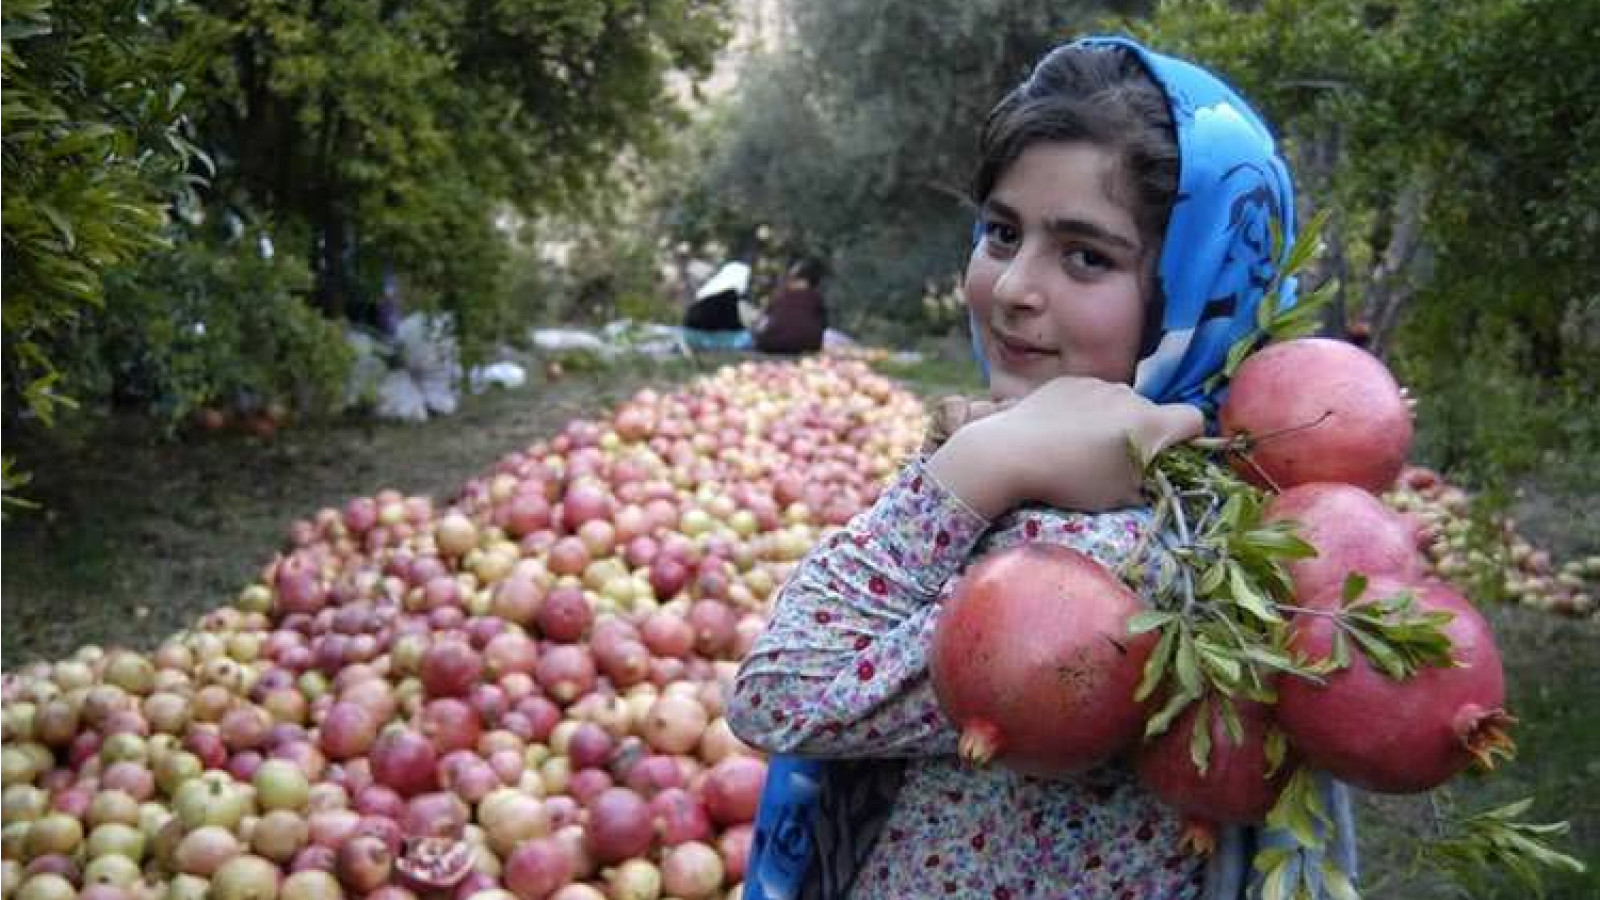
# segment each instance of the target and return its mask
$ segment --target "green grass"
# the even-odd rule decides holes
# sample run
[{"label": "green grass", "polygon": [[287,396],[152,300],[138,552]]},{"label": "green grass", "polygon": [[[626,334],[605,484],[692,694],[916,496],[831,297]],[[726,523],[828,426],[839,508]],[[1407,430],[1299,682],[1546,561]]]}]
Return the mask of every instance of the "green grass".
[{"label": "green grass", "polygon": [[[1594,784],[1600,776],[1600,669],[1595,665],[1600,649],[1600,620],[1573,621],[1527,607],[1497,606],[1486,609],[1505,661],[1509,707],[1519,720],[1513,732],[1518,744],[1517,759],[1485,777],[1460,777],[1451,783],[1451,795],[1464,810],[1480,811],[1528,796],[1536,801],[1524,819],[1533,822],[1568,821],[1572,833],[1558,840],[1556,848],[1590,865],[1585,875],[1557,874],[1548,879],[1546,896],[1560,900],[1584,900],[1600,896],[1600,795]],[[1470,897],[1474,900],[1522,900],[1532,895],[1517,881],[1501,880],[1473,894],[1459,892],[1430,873],[1408,874],[1417,835],[1430,834],[1433,824],[1430,805],[1424,797],[1362,796],[1357,809],[1367,900],[1421,900]]]},{"label": "green grass", "polygon": [[984,391],[984,385],[977,367],[970,359],[960,359],[930,351],[914,361],[899,361],[891,358],[875,364],[877,371],[901,381],[923,398],[932,398],[950,394],[981,395]]}]

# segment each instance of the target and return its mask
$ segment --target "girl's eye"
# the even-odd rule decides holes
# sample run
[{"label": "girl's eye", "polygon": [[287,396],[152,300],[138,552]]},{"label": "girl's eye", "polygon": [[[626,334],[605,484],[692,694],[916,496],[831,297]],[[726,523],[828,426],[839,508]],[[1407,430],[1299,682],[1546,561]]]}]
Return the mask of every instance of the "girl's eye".
[{"label": "girl's eye", "polygon": [[1064,256],[1064,260],[1069,268],[1082,272],[1097,274],[1102,273],[1115,267],[1115,261],[1110,257],[1093,249],[1080,247],[1067,251]]},{"label": "girl's eye", "polygon": [[1003,250],[1010,250],[1015,248],[1020,236],[1019,230],[1014,226],[1008,223],[996,221],[986,221],[983,226],[983,235],[985,243],[993,248]]}]

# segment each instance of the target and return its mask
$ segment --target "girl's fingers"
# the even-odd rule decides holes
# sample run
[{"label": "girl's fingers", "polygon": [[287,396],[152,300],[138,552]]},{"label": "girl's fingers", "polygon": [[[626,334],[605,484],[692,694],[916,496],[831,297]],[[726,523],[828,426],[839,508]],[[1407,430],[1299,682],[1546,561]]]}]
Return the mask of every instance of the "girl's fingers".
[{"label": "girl's fingers", "polygon": [[953,394],[935,402],[924,446],[924,453],[931,452],[941,445],[957,430],[965,425],[1010,407],[1015,401],[978,400]]}]

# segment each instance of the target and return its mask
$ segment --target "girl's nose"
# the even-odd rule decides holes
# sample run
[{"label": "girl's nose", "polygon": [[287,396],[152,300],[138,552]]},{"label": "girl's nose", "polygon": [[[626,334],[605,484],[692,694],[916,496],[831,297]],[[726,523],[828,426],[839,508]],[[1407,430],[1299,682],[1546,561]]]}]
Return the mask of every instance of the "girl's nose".
[{"label": "girl's nose", "polygon": [[995,283],[993,295],[998,304],[1008,312],[1019,313],[1033,312],[1043,309],[1047,303],[1047,296],[1043,287],[1043,282],[1028,259],[1020,254],[1010,261]]}]

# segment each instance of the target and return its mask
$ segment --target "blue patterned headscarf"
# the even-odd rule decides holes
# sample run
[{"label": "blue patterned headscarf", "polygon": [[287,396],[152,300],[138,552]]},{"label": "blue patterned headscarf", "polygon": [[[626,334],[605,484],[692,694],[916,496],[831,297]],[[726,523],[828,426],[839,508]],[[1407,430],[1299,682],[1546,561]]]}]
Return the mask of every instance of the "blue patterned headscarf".
[{"label": "blue patterned headscarf", "polygon": [[[1123,47],[1135,54],[1167,96],[1180,152],[1180,184],[1164,238],[1159,268],[1158,328],[1150,329],[1135,370],[1134,389],[1154,402],[1190,402],[1212,417],[1221,393],[1206,391],[1206,381],[1223,366],[1230,346],[1255,329],[1255,312],[1283,260],[1275,258],[1270,223],[1276,221],[1283,248],[1293,244],[1295,211],[1291,182],[1270,131],[1246,102],[1212,73],[1185,61],[1159,54],[1123,37],[1093,37],[1066,46]],[[745,900],[782,900],[841,896],[867,853],[899,785],[897,765],[815,760],[778,754],[770,762],[747,871]],[[1206,898],[1233,898],[1242,894],[1256,845],[1291,846],[1287,834],[1228,828],[1209,871]],[[1323,780],[1325,798],[1335,818],[1335,864],[1353,875],[1354,863],[1348,799],[1342,785]],[[1289,279],[1278,289],[1282,307],[1293,304],[1296,285]],[[988,374],[974,328],[974,353]]]},{"label": "blue patterned headscarf", "polygon": [[[1057,49],[1056,53],[1076,47],[1123,47],[1136,55],[1168,98],[1180,155],[1180,184],[1163,241],[1158,277],[1158,327],[1143,347],[1135,372],[1134,389],[1154,402],[1189,402],[1211,416],[1220,397],[1205,390],[1205,383],[1224,364],[1230,346],[1255,328],[1255,311],[1283,260],[1273,257],[1272,221],[1281,229],[1281,248],[1291,246],[1295,235],[1295,206],[1291,181],[1268,127],[1236,92],[1208,71],[1188,62],[1153,52],[1126,37],[1093,37]],[[1280,305],[1287,309],[1295,300],[1295,282],[1290,278],[1279,290]],[[973,328],[974,351],[981,367],[988,371]]]}]

